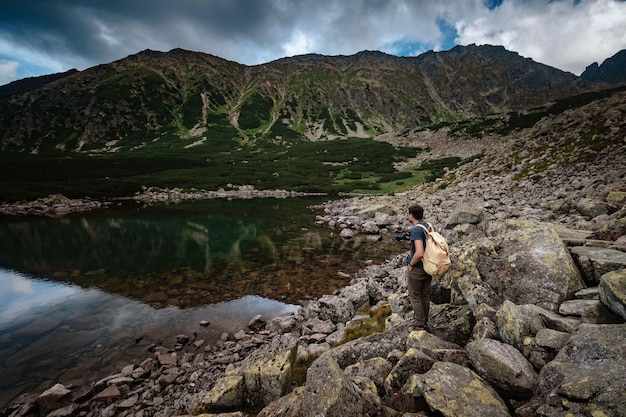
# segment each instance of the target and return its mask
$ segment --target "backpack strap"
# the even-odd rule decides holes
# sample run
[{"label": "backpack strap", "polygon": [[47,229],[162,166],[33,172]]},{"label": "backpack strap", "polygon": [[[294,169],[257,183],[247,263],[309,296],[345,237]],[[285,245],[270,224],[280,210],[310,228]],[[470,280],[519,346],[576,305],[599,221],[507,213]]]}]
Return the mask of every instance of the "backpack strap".
[{"label": "backpack strap", "polygon": [[433,231],[432,225],[430,223],[426,223],[428,226],[428,228],[422,224],[418,224],[415,226],[418,226],[422,228],[427,234]]}]

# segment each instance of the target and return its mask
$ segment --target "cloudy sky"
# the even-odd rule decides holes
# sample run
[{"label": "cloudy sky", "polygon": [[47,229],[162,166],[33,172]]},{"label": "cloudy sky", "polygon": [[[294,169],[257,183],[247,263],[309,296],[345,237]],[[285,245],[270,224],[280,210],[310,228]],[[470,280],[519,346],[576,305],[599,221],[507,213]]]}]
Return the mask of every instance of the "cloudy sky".
[{"label": "cloudy sky", "polygon": [[14,0],[5,2],[0,9],[0,85],[22,78],[59,72],[74,68],[81,70],[119,59],[146,49],[165,51],[178,48],[208,53],[247,65],[261,64],[283,57],[309,53],[329,55],[351,55],[363,50],[377,50],[400,56],[415,56],[429,50],[442,51],[458,45],[479,44],[500,45],[525,57],[579,75],[590,63],[603,61],[626,47],[626,0]]}]

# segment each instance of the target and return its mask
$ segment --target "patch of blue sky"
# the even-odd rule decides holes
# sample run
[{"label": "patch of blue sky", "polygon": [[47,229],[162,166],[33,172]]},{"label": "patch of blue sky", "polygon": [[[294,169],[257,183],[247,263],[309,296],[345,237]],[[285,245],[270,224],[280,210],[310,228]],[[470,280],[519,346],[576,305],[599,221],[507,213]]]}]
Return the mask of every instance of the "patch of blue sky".
[{"label": "patch of blue sky", "polygon": [[448,50],[452,48],[457,45],[458,32],[453,24],[442,18],[438,16],[436,23],[442,36],[440,50]]},{"label": "patch of blue sky", "polygon": [[8,80],[21,79],[31,77],[39,76],[43,74],[51,74],[57,72],[54,68],[41,66],[18,60],[14,57],[0,53],[0,85],[4,84],[5,79]]},{"label": "patch of blue sky", "polygon": [[504,0],[484,0],[483,4],[490,10],[492,10],[498,7],[502,4]]},{"label": "patch of blue sky", "polygon": [[44,67],[37,66],[28,64],[20,64],[17,71],[17,79],[21,79],[30,77],[34,77],[43,75],[52,74],[56,72],[52,68]]},{"label": "patch of blue sky", "polygon": [[421,42],[411,41],[404,39],[388,44],[383,47],[383,51],[392,55],[408,57],[417,56],[423,53],[431,50],[438,51],[445,51],[453,48],[457,43],[458,33],[453,25],[443,18],[439,17],[436,22],[440,32],[440,36],[437,42]]}]

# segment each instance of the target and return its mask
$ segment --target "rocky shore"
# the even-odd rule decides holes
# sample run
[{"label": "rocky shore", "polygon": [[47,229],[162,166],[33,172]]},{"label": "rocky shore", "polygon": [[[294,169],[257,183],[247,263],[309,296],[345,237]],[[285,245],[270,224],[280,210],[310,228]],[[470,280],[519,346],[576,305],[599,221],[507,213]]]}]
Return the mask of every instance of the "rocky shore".
[{"label": "rocky shore", "polygon": [[252,186],[246,185],[212,191],[202,190],[186,191],[177,188],[171,189],[163,189],[151,187],[146,187],[134,196],[117,198],[105,201],[99,201],[87,198],[81,199],[71,199],[59,194],[53,194],[49,196],[31,201],[23,201],[12,203],[0,203],[0,216],[41,216],[58,217],[73,213],[90,211],[107,207],[123,201],[133,201],[143,204],[168,203],[177,203],[188,200],[200,200],[220,198],[235,199],[270,198],[287,198],[325,195],[318,193],[309,193],[281,190],[257,190]]},{"label": "rocky shore", "polygon": [[73,213],[90,211],[106,207],[111,203],[102,202],[85,198],[86,199],[71,199],[59,194],[53,194],[47,197],[41,198],[31,201],[23,201],[12,203],[0,203],[0,216],[39,216],[58,217]]},{"label": "rocky shore", "polygon": [[[144,362],[129,364],[118,373],[83,387],[55,385],[45,392],[22,396],[0,412],[1,417],[50,416],[171,416],[176,415],[231,416],[451,416],[626,416],[626,254],[626,94],[619,94],[572,112],[566,112],[505,139],[481,158],[447,173],[443,178],[400,195],[352,198],[328,203],[319,221],[338,231],[345,240],[362,233],[375,239],[389,239],[409,226],[404,219],[408,205],[418,202],[426,208],[426,219],[440,229],[451,245],[453,266],[447,274],[434,278],[431,313],[428,330],[408,332],[410,314],[400,250],[381,265],[372,265],[358,272],[348,287],[304,304],[298,313],[277,317],[267,322],[261,317],[253,317],[247,329],[225,336],[210,347],[188,335],[178,335],[175,349],[152,348]],[[363,325],[364,313],[377,310],[387,304],[391,309],[385,331],[340,345],[346,327]],[[307,357],[314,359],[303,385],[295,386],[291,377],[295,360]]]}]

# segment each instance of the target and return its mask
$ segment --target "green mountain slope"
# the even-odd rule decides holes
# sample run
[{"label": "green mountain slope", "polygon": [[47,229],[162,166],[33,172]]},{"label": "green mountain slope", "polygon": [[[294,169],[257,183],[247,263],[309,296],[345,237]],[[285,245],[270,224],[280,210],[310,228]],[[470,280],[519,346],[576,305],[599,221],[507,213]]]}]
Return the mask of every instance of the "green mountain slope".
[{"label": "green mountain slope", "polygon": [[217,189],[247,183],[261,189],[282,188],[304,191],[395,191],[424,180],[445,167],[455,167],[463,158],[448,158],[423,169],[398,170],[397,164],[418,156],[424,147],[408,139],[414,132],[447,129],[461,137],[508,131],[519,126],[520,120],[529,124],[557,100],[597,88],[583,79],[524,58],[501,47],[472,45],[406,59],[368,50],[352,56],[303,55],[250,67],[205,54],[177,49],[166,53],[147,51],[52,80],[40,88],[22,89],[19,94],[0,94],[0,117],[1,199],[6,200],[37,197],[59,191],[69,196],[87,195],[99,198],[131,194],[144,186]]}]

